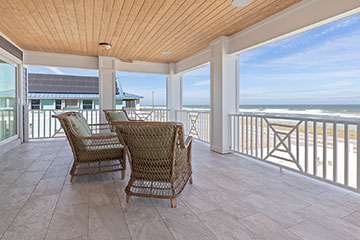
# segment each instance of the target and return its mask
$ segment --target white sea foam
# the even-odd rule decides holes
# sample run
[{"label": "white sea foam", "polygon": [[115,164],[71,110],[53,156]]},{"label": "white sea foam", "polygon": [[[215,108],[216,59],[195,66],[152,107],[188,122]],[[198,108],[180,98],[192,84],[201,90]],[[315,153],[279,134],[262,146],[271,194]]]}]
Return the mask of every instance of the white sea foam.
[{"label": "white sea foam", "polygon": [[285,108],[281,109],[267,108],[259,109],[261,108],[246,109],[240,108],[239,110],[240,112],[251,113],[258,113],[268,115],[278,114],[282,115],[299,116],[303,115],[310,116],[319,116],[323,117],[340,118],[355,118],[360,119],[360,117],[358,113],[349,113],[337,112],[329,111],[321,109],[317,109],[297,110],[289,109]]}]

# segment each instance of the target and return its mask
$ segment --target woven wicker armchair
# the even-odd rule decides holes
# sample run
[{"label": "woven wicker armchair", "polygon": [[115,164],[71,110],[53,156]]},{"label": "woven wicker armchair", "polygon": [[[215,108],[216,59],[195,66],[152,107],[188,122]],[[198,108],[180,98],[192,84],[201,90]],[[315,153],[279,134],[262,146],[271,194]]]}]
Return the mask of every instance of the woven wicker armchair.
[{"label": "woven wicker armchair", "polygon": [[[66,135],[72,149],[74,160],[73,165],[70,172],[71,176],[71,182],[74,181],[75,176],[79,176],[116,171],[121,171],[122,179],[125,177],[126,161],[126,156],[124,153],[124,147],[119,142],[116,134],[110,132],[109,125],[107,124],[87,124],[81,113],[75,112],[67,112],[51,116],[59,120]],[[89,128],[91,132],[89,136],[82,136],[77,133],[71,122],[71,116],[83,119],[85,126]]]},{"label": "woven wicker armchair", "polygon": [[181,193],[188,181],[192,184],[191,150],[192,140],[191,136],[184,141],[183,125],[179,123],[169,122],[114,122],[119,141],[123,144],[130,163],[131,173],[130,179],[125,190],[127,197],[127,202],[130,202],[131,196],[150,197],[156,198],[171,199],[171,206],[176,208],[176,198]]},{"label": "woven wicker armchair", "polygon": [[[109,124],[110,124],[115,121],[130,121],[134,122],[143,121],[141,120],[134,120],[130,119],[128,114],[126,110],[114,109],[109,109],[107,110],[103,110],[106,119]],[[116,119],[114,121],[113,116],[117,113],[124,115],[121,118],[124,120]],[[115,131],[114,125],[113,127],[112,124],[110,128],[112,132],[116,132]]]}]

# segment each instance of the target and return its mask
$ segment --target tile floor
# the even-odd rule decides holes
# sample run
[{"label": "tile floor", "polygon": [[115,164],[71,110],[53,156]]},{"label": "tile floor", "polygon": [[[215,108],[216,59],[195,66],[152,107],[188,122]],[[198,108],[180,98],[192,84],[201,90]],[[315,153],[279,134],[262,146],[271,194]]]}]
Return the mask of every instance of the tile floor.
[{"label": "tile floor", "polygon": [[124,191],[129,175],[129,169],[125,180],[121,180],[121,172],[80,177],[71,185],[68,173],[72,160],[71,151],[66,141],[62,139],[26,143],[0,156],[0,236],[2,240],[49,239],[99,240],[104,239],[156,239],[277,239],[360,239],[360,195],[353,193],[285,171],[281,173],[279,169],[259,162],[235,155],[220,155],[209,151],[208,145],[195,142],[193,148],[193,185],[188,185],[178,200],[178,208],[171,209],[169,200],[146,199],[133,197],[131,204],[126,204]]}]

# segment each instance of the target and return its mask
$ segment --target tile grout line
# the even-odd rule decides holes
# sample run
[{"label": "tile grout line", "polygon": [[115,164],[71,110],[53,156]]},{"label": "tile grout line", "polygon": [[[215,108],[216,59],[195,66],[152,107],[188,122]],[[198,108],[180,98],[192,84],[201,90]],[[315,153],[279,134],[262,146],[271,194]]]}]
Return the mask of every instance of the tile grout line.
[{"label": "tile grout line", "polygon": [[[64,183],[63,181],[62,187],[59,193],[58,199],[57,200],[52,214],[48,224],[44,238],[45,239],[46,239],[49,229],[51,223],[53,219],[53,217],[58,206],[58,204],[60,197],[61,194],[65,185],[65,182],[67,178],[68,174],[68,172],[65,176]],[[52,162],[49,167],[50,168],[55,161],[55,160],[58,155],[60,151],[61,150],[59,150],[56,156]],[[69,169],[68,170],[69,172]]]},{"label": "tile grout line", "polygon": [[176,240],[176,239],[173,234],[170,230],[164,219],[163,219],[161,215],[155,206],[151,198],[150,201],[153,207],[163,223],[170,234],[174,240]]},{"label": "tile grout line", "polygon": [[[0,238],[0,239],[4,239],[3,238],[10,227],[14,222],[26,204],[31,196],[34,192],[36,188],[42,179],[42,178],[46,173],[47,171],[50,167],[55,159],[54,157],[54,159],[50,165],[46,170],[43,175],[40,179],[39,181],[34,187],[29,196],[26,200],[23,205],[19,210],[19,211],[11,222],[7,227],[6,229]],[[26,171],[30,166],[23,171],[26,172]],[[22,175],[23,173],[17,178],[19,179]],[[32,161],[34,162],[37,160]],[[49,224],[50,226],[50,223]]]},{"label": "tile grout line", "polygon": [[197,218],[200,222],[209,232],[210,233],[217,239],[219,239],[211,230],[202,220],[195,212],[194,213],[188,205],[187,207],[187,204],[180,200],[181,203],[184,204],[185,207]]},{"label": "tile grout line", "polygon": [[[131,240],[133,239],[130,232],[129,225],[124,212],[123,209],[123,208],[120,197],[119,198],[119,194],[116,189],[116,185],[114,177],[113,176],[113,181],[115,188],[116,194],[119,202],[120,208],[125,220],[127,229]],[[124,181],[125,181],[125,177],[124,179],[120,179]]]}]

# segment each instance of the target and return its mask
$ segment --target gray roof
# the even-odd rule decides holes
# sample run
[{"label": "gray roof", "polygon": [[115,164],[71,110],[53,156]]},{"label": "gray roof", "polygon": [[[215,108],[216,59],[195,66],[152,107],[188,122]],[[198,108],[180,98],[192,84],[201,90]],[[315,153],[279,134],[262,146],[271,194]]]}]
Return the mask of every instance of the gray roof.
[{"label": "gray roof", "polygon": [[28,73],[28,91],[31,93],[88,93],[90,94],[99,93],[98,77],[82,76],[61,75],[47,74],[38,74]]},{"label": "gray roof", "polygon": [[[98,98],[99,88],[98,77],[82,76],[63,75],[47,74],[40,74],[28,73],[28,86],[29,98],[47,98],[51,97],[60,98],[72,98],[76,95],[81,98]],[[123,92],[120,82],[117,83],[121,86],[116,85],[116,99],[135,99],[144,98],[141,96],[129,93]]]}]

